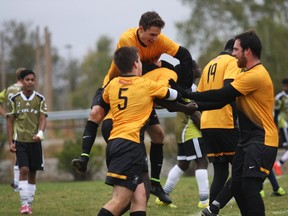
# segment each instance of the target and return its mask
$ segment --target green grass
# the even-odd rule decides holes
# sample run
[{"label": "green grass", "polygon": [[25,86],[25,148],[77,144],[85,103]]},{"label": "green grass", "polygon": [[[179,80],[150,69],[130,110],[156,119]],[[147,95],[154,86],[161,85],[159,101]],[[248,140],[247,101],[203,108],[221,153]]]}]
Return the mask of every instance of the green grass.
[{"label": "green grass", "polygon": [[[37,184],[37,189],[33,207],[33,215],[42,216],[55,216],[82,216],[97,215],[97,213],[104,203],[110,199],[112,192],[112,187],[105,185],[103,181],[92,181],[90,182],[82,182],[40,183]],[[194,177],[182,177],[171,195],[173,202],[177,207],[176,209],[172,209],[155,205],[155,198],[152,194],[148,204],[147,215],[154,216],[187,216],[200,215],[200,209],[197,208],[198,198],[198,191],[195,179]],[[266,194],[264,200],[266,208],[266,216],[281,215],[288,215],[287,198],[288,196],[288,175],[284,175],[278,179],[280,185],[286,190],[287,195],[280,197],[274,197],[270,196],[272,191],[270,183],[267,180],[264,186]],[[19,215],[19,206],[20,208],[19,194],[12,191],[11,187],[6,184],[0,184],[0,216],[8,216]],[[232,201],[221,210],[221,215],[232,216],[236,216],[240,215],[236,203]],[[125,215],[128,216],[127,212]]]}]

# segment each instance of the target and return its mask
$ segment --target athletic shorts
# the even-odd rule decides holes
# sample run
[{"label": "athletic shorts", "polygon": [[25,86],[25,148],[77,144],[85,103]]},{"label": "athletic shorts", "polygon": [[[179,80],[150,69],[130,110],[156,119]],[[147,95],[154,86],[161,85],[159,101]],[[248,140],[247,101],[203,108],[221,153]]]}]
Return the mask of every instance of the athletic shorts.
[{"label": "athletic shorts", "polygon": [[30,172],[31,171],[44,170],[44,162],[41,142],[23,142],[15,141],[16,147],[16,155],[19,168],[24,167],[28,167]]},{"label": "athletic shorts", "polygon": [[201,130],[205,145],[205,148],[209,162],[213,163],[217,163],[228,162],[232,163],[235,152],[236,147],[239,141],[239,133],[237,129],[203,129]]},{"label": "athletic shorts", "polygon": [[105,183],[112,186],[117,185],[125,187],[133,191],[135,191],[138,185],[143,182],[142,176],[143,172],[148,172],[148,162],[145,149],[144,143],[140,144],[129,140],[118,138],[115,139],[109,140],[106,149],[106,162],[108,170]]},{"label": "athletic shorts", "polygon": [[148,125],[151,125],[149,126],[153,125],[160,124],[160,122],[156,112],[154,108],[153,109],[149,117],[149,120]]},{"label": "athletic shorts", "polygon": [[96,105],[100,105],[98,106],[102,105],[101,102],[102,95],[104,88],[98,88],[96,91],[94,96],[93,99],[91,106],[91,108]]},{"label": "athletic shorts", "polygon": [[194,138],[187,141],[183,143],[178,143],[178,151],[177,160],[180,161],[189,161],[204,157],[205,157],[205,145],[203,141],[203,138],[199,137],[201,138]]},{"label": "athletic shorts", "polygon": [[260,178],[264,180],[270,172],[272,168],[276,158],[277,154],[277,147],[273,147],[267,146],[263,144],[250,144],[245,146],[239,145],[237,147],[232,166],[232,171],[233,181],[241,181],[242,178],[249,177],[253,177]]}]

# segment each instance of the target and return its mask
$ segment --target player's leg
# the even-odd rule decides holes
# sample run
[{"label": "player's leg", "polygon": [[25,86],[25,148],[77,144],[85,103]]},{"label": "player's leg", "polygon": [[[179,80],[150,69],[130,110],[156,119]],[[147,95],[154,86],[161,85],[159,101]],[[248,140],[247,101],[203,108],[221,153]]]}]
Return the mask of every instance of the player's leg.
[{"label": "player's leg", "polygon": [[147,132],[150,137],[151,141],[150,153],[151,175],[151,193],[156,196],[162,201],[166,203],[170,203],[172,202],[170,198],[166,195],[160,183],[160,175],[162,167],[163,161],[163,156],[164,136],[164,132],[160,125],[160,123],[155,110],[153,109],[149,118],[149,125],[147,129]]},{"label": "player's leg", "polygon": [[276,196],[283,196],[285,193],[284,189],[281,187],[280,187],[278,182],[273,171],[274,170],[271,170],[269,175],[267,176],[271,184],[273,191],[271,195]]},{"label": "player's leg", "polygon": [[80,157],[73,159],[71,163],[74,168],[81,173],[85,173],[87,169],[87,165],[89,160],[89,156],[96,137],[98,127],[101,122],[104,118],[106,114],[104,109],[99,103],[99,98],[101,97],[103,89],[99,88],[96,92],[96,93],[93,99],[92,105],[86,125],[83,133],[82,140],[82,152],[80,156]]},{"label": "player's leg", "polygon": [[146,199],[146,192],[144,183],[142,183],[138,185],[134,193],[133,194],[131,201],[130,215],[134,215],[137,216],[141,215],[142,216],[146,215],[147,200]]}]

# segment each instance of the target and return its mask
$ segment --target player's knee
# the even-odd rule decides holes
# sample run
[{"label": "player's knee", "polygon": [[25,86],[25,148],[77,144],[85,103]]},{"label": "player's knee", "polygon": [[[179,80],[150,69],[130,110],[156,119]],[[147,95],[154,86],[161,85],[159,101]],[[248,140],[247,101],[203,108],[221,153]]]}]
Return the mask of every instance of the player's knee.
[{"label": "player's knee", "polygon": [[163,143],[164,141],[164,136],[165,136],[164,131],[161,127],[160,124],[153,124],[155,125],[150,125],[147,130],[147,132],[149,135],[151,139],[151,142],[154,143]]}]

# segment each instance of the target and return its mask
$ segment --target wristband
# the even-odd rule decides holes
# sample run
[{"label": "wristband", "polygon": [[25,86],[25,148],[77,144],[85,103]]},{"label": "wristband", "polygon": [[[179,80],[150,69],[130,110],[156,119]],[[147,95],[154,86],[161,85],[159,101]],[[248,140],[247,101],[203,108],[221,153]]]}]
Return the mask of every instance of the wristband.
[{"label": "wristband", "polygon": [[44,135],[42,130],[39,130],[36,136],[38,137],[42,140],[44,140]]}]

